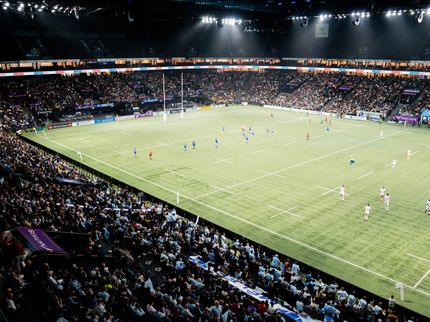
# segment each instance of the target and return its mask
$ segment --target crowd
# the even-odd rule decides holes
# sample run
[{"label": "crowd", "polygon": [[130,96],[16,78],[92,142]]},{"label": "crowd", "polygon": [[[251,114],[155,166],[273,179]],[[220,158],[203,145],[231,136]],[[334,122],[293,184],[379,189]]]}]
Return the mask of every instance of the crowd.
[{"label": "crowd", "polygon": [[419,113],[424,109],[430,109],[430,86],[427,86],[416,100],[416,101],[409,105],[410,106],[405,107],[410,115],[414,115]]},{"label": "crowd", "polygon": [[[410,78],[350,75],[335,73],[318,73],[290,71],[244,72],[233,71],[221,72],[214,70],[194,72],[184,71],[184,100],[200,104],[207,104],[223,102],[232,103],[245,101],[251,103],[276,105],[293,108],[320,110],[342,114],[355,114],[359,110],[377,112],[386,115],[400,102],[404,103],[413,110],[418,110],[428,103],[428,96],[424,95],[416,102],[400,100],[403,90],[409,88],[418,88],[422,90],[427,84],[425,80]],[[54,112],[68,111],[74,113],[82,108],[98,104],[110,104],[123,103],[138,104],[144,102],[161,102],[163,98],[163,72],[146,72],[144,73],[119,73],[96,75],[53,76],[4,79],[0,80],[0,88],[1,113],[6,116],[10,110],[28,109],[37,118]],[[181,72],[164,72],[166,97],[169,102],[179,102],[181,94]],[[18,123],[31,122],[31,119],[13,120]]]},{"label": "crowd", "polygon": [[294,81],[298,84],[303,84],[295,90],[290,92],[285,92],[276,97],[273,104],[292,108],[316,110],[321,110],[324,105],[334,96],[337,88],[340,84],[341,78],[342,78],[340,74],[319,73],[321,74],[310,75],[306,74],[298,74]]},{"label": "crowd", "polygon": [[388,114],[397,104],[400,96],[403,90],[408,84],[408,80],[406,79],[387,77],[379,76],[381,77],[362,77],[358,83],[348,95],[338,96],[324,108],[324,111],[345,114],[356,115],[357,111],[364,111],[380,113],[384,119]]},{"label": "crowd", "polygon": [[[33,257],[21,242],[5,243],[7,234],[2,235],[0,275],[1,284],[1,306],[11,321],[170,321],[270,321],[283,322],[289,320],[277,310],[282,305],[308,319],[312,318],[327,321],[407,321],[399,312],[394,298],[383,300],[360,296],[334,280],[324,280],[315,272],[294,261],[263,248],[245,239],[230,239],[221,231],[209,225],[191,221],[179,215],[176,210],[160,202],[149,201],[144,194],[113,186],[104,181],[80,175],[77,169],[56,156],[51,155],[1,130],[0,135],[0,232],[9,231],[19,226],[87,234],[88,241],[85,249],[71,249],[58,266],[43,257]],[[253,288],[263,289],[272,301],[258,301],[229,284],[222,276],[233,276]],[[79,186],[58,183],[52,179],[57,176],[81,181]],[[209,268],[205,269],[189,260],[192,255],[198,256]]]},{"label": "crowd", "polygon": [[250,103],[265,104],[270,105],[274,103],[274,98],[278,96],[281,91],[283,86],[294,79],[298,74],[294,72],[276,71],[272,71],[264,74],[258,73],[254,75],[251,75],[248,81],[242,91],[241,96],[242,100]]}]

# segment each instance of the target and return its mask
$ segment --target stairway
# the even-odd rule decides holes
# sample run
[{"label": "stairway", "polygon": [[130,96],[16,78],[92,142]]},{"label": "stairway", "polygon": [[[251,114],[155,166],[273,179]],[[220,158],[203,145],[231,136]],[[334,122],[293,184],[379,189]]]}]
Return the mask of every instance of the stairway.
[{"label": "stairway", "polygon": [[393,116],[395,116],[404,105],[400,103],[397,103],[397,104],[390,112],[385,119],[385,121],[392,121]]}]

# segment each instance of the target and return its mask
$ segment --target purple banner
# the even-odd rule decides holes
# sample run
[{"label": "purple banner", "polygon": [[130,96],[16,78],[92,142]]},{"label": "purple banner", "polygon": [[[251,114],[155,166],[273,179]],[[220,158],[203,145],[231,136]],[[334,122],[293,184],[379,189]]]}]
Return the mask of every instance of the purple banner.
[{"label": "purple banner", "polygon": [[46,234],[44,230],[21,227],[18,227],[17,230],[29,243],[34,251],[39,251],[57,253],[65,253],[65,251],[60,247]]},{"label": "purple banner", "polygon": [[136,118],[150,117],[153,116],[153,112],[151,111],[146,111],[148,112],[140,113],[135,113],[134,116]]},{"label": "purple banner", "polygon": [[347,86],[341,86],[340,85],[339,90],[346,91],[350,91],[351,89],[351,87]]},{"label": "purple banner", "polygon": [[402,115],[395,115],[393,118],[394,121],[398,121],[403,123],[404,122],[406,121],[407,124],[411,124],[414,125],[418,124],[419,120],[419,117],[414,116]]}]

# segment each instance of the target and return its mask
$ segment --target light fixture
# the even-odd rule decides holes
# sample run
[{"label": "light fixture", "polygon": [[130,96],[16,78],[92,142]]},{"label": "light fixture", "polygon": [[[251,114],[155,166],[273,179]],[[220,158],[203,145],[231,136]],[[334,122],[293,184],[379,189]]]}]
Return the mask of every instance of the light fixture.
[{"label": "light fixture", "polygon": [[300,26],[304,28],[308,27],[309,20],[308,17],[303,17],[303,19],[300,23]]},{"label": "light fixture", "polygon": [[416,19],[417,17],[417,21],[420,25],[422,23],[424,16],[424,11],[422,11],[417,15]]}]

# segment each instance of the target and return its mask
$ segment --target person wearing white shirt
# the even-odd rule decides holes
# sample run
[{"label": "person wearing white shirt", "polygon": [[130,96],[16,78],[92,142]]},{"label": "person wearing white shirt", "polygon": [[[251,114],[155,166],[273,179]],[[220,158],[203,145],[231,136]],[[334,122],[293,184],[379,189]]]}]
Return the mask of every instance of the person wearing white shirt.
[{"label": "person wearing white shirt", "polygon": [[381,200],[383,200],[385,195],[386,188],[383,186],[381,187],[380,187],[379,191]]},{"label": "person wearing white shirt", "polygon": [[367,223],[371,210],[371,207],[369,202],[366,207],[365,205],[364,218],[364,219]]},{"label": "person wearing white shirt", "polygon": [[339,191],[340,195],[340,200],[343,201],[345,200],[346,189],[344,185],[342,184],[340,187]]},{"label": "person wearing white shirt", "polygon": [[387,193],[384,198],[384,207],[387,212],[389,209],[390,197],[389,193]]},{"label": "person wearing white shirt", "polygon": [[426,204],[426,209],[424,213],[426,213],[430,215],[430,199],[429,199]]}]

